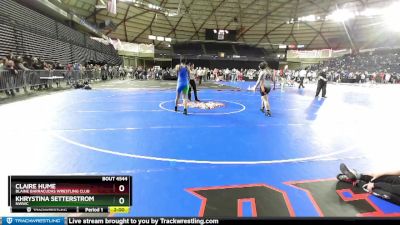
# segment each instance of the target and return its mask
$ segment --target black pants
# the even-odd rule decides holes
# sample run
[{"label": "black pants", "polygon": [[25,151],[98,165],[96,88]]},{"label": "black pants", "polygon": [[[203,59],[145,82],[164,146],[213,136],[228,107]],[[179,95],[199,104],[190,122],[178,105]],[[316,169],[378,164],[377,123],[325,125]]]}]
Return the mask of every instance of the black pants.
[{"label": "black pants", "polygon": [[203,76],[199,76],[199,85],[201,85]]},{"label": "black pants", "polygon": [[188,99],[191,100],[191,88],[193,88],[195,99],[197,101],[198,101],[197,90],[195,80],[193,80],[191,79],[189,83],[190,84],[189,87]]},{"label": "black pants", "polygon": [[300,88],[302,88],[300,87],[305,88],[303,82],[304,84],[304,77],[300,77],[299,89]]},{"label": "black pants", "polygon": [[[399,176],[389,175],[384,175],[386,176],[382,176],[374,180],[373,183],[375,184],[375,188],[379,188],[391,193],[395,194],[399,196],[400,196],[400,178]],[[360,180],[365,181],[363,182],[369,183],[373,177],[372,177],[368,175],[361,175],[361,176]]]},{"label": "black pants", "polygon": [[327,82],[320,80],[319,79],[316,93],[316,97],[320,95],[319,94],[322,88],[322,97],[325,97],[326,94],[326,90]]}]

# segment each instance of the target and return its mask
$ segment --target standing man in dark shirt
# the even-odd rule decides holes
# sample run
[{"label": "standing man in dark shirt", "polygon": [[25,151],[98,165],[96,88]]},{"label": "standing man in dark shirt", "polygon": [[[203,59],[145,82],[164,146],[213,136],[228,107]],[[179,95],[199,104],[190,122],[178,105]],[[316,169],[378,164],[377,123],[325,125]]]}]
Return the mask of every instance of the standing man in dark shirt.
[{"label": "standing man in dark shirt", "polygon": [[323,69],[319,74],[318,80],[318,84],[316,94],[315,98],[316,97],[318,97],[321,90],[322,88],[322,97],[325,98],[326,98],[326,93],[327,79],[327,69],[329,68],[323,68]]}]

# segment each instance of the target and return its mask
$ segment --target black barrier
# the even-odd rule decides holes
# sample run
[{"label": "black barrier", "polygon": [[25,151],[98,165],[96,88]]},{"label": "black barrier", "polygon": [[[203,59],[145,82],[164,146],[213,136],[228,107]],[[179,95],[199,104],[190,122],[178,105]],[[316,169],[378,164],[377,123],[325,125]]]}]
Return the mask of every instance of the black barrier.
[{"label": "black barrier", "polygon": [[[88,82],[100,80],[102,75],[100,70],[96,70],[78,71],[74,70],[70,71],[64,70],[33,70],[21,71],[21,70],[14,72],[7,70],[3,70],[5,71],[0,71],[0,91],[10,91],[16,89],[22,88],[25,90],[30,88],[31,89],[35,87],[52,87],[54,83],[59,87],[63,81],[68,85],[72,85],[76,83],[81,82],[88,81]],[[105,70],[103,75],[107,76],[108,74]]]},{"label": "black barrier", "polygon": [[17,71],[17,72],[6,70],[4,71],[0,71],[0,91],[17,89],[18,88],[23,88],[25,89],[29,87],[46,86],[51,86],[55,81],[59,85],[61,81],[65,80],[66,71],[60,70],[54,70],[50,71],[44,70],[39,70]]}]

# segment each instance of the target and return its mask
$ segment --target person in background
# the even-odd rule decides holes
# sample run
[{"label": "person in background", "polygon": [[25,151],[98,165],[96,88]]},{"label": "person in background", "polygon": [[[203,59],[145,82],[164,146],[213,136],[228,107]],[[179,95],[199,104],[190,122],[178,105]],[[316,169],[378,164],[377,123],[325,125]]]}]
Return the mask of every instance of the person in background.
[{"label": "person in background", "polygon": [[113,79],[113,66],[109,65],[107,65],[108,73],[109,78],[112,79]]},{"label": "person in background", "polygon": [[244,71],[242,68],[238,73],[238,79],[239,81],[243,81],[244,79]]},{"label": "person in background", "polygon": [[279,76],[278,73],[279,72],[274,69],[271,74],[273,85],[273,90],[275,90],[276,86],[277,77]]},{"label": "person in background", "polygon": [[14,56],[13,52],[10,51],[8,55],[6,56],[7,60],[11,60],[11,61],[15,60],[15,54]]},{"label": "person in background", "polygon": [[232,68],[231,75],[231,82],[235,82],[237,78],[237,71],[235,67],[233,70]]},{"label": "person in background", "polygon": [[210,69],[205,67],[206,71],[206,79],[208,82],[211,78],[211,70]]},{"label": "person in background", "polygon": [[148,70],[145,68],[143,68],[142,72],[140,77],[141,77],[142,80],[145,80],[146,79],[148,74]]},{"label": "person in background", "polygon": [[4,71],[6,67],[7,62],[7,58],[4,57],[0,59],[0,71]]},{"label": "person in background", "polygon": [[[6,66],[8,59],[5,57],[4,57],[0,59],[0,83],[5,83],[5,74],[1,73],[4,71],[6,71]],[[10,94],[6,89],[5,93],[8,95],[10,95]]]},{"label": "person in background", "polygon": [[203,77],[205,73],[205,69],[202,69],[200,66],[197,70],[197,72],[199,79],[199,85],[201,85],[203,78]]},{"label": "person in background", "polygon": [[389,72],[385,72],[384,82],[385,84],[389,84],[389,83],[391,79],[391,74]]},{"label": "person in background", "polygon": [[[6,89],[6,94],[9,95],[15,96],[15,91],[14,93],[15,85],[15,78],[18,72],[16,69],[14,62],[12,59],[14,57],[10,57],[10,59],[7,58],[5,69],[8,71],[9,71],[10,76],[7,78],[9,78],[7,82],[6,80],[6,85],[7,91]],[[17,90],[16,90],[17,92],[19,91]]]},{"label": "person in background", "polygon": [[190,78],[188,96],[189,101],[191,101],[191,89],[193,88],[194,93],[195,101],[199,102],[200,100],[198,99],[196,83],[195,84],[196,75],[196,71],[194,67],[194,64],[189,64],[189,76]]},{"label": "person in background", "polygon": [[23,71],[23,75],[22,73],[23,79],[23,87],[25,94],[27,91],[27,74],[28,76],[27,72],[31,70],[26,67],[25,67],[22,57],[18,56],[20,57],[17,57],[16,64],[16,69]]},{"label": "person in background", "polygon": [[229,77],[230,71],[227,67],[224,71],[224,81],[227,81]]},{"label": "person in background", "polygon": [[362,84],[365,83],[366,77],[366,73],[363,72],[361,75],[360,79],[362,79],[360,81]]},{"label": "person in background", "polygon": [[340,168],[341,174],[337,175],[337,179],[341,181],[355,184],[360,187],[364,189],[364,191],[371,193],[377,196],[397,204],[400,205],[400,170],[396,170],[380,172],[370,173],[363,174],[353,169],[348,168],[344,163],[340,163]]},{"label": "person in background", "polygon": [[299,90],[301,88],[305,88],[304,85],[304,80],[306,76],[307,72],[307,71],[306,69],[302,69],[299,73],[300,80],[299,84],[299,88],[298,86]]},{"label": "person in background", "polygon": [[328,81],[327,77],[327,73],[328,68],[324,68],[320,73],[318,78],[318,82],[317,89],[315,97],[318,97],[321,90],[322,90],[322,97],[327,99],[326,94],[327,80]]},{"label": "person in background", "polygon": [[216,81],[218,81],[218,76],[219,72],[217,68],[214,68],[213,73],[212,79]]}]

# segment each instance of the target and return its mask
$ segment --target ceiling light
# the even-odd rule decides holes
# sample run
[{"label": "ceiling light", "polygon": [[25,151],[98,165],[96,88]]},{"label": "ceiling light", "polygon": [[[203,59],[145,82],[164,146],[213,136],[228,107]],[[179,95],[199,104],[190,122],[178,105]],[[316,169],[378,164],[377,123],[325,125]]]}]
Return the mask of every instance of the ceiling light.
[{"label": "ceiling light", "polygon": [[382,10],[380,10],[372,8],[368,8],[366,9],[360,13],[360,15],[369,17],[378,15],[382,14]]},{"label": "ceiling light", "polygon": [[149,34],[148,39],[152,40],[156,40],[156,36],[152,35],[150,35]]},{"label": "ceiling light", "polygon": [[160,41],[164,41],[164,37],[158,36],[157,35],[157,40]]},{"label": "ceiling light", "polygon": [[310,16],[306,16],[302,17],[302,21],[304,21],[313,22],[317,20],[316,16],[314,15],[308,15]]},{"label": "ceiling light", "polygon": [[400,20],[400,16],[399,12],[400,8],[400,2],[396,2],[398,3],[395,3],[389,7],[383,10],[383,16],[386,27],[393,31],[400,31],[400,25],[398,21]]},{"label": "ceiling light", "polygon": [[327,16],[327,19],[339,22],[343,22],[353,18],[355,17],[354,13],[347,9],[338,9],[331,14]]}]

